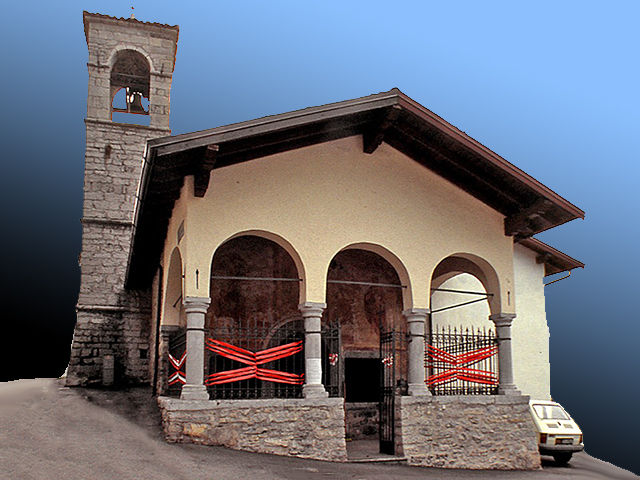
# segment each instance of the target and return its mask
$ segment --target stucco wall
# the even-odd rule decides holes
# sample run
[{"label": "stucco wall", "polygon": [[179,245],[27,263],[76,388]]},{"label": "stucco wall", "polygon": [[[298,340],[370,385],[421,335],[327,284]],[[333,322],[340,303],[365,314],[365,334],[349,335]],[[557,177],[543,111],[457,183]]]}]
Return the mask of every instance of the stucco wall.
[{"label": "stucco wall", "polygon": [[[504,235],[503,216],[470,195],[384,143],[371,155],[362,154],[362,137],[354,136],[214,170],[211,175],[210,186],[204,198],[194,198],[192,192],[192,178],[187,178],[182,197],[187,204],[186,234],[180,246],[185,266],[185,293],[189,296],[207,296],[211,259],[217,247],[229,238],[242,232],[263,231],[278,235],[289,246],[303,278],[300,301],[325,302],[326,276],[330,261],[339,251],[351,245],[362,243],[385,247],[389,261],[406,269],[406,275],[399,271],[401,281],[409,283],[404,300],[404,308],[417,307],[427,308],[429,304],[429,284],[432,271],[443,258],[458,253],[471,253],[483,258],[491,264],[500,278],[500,298],[504,300],[500,310],[511,313],[516,308],[513,288],[512,239]],[[164,257],[166,261],[173,246],[167,244]],[[203,280],[196,285],[195,270]],[[174,243],[170,232],[168,240]]]},{"label": "stucco wall", "polygon": [[514,245],[514,263],[515,285],[518,298],[517,316],[514,320],[512,330],[512,348],[514,352],[514,380],[518,388],[525,394],[534,399],[550,400],[549,331],[546,316],[544,290],[544,265],[536,262],[536,253],[520,245]]}]

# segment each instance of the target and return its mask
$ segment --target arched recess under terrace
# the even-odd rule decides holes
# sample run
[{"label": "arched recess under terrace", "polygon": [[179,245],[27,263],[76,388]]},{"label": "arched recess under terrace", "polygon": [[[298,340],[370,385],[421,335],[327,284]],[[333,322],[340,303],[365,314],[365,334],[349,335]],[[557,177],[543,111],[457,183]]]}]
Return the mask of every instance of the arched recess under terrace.
[{"label": "arched recess under terrace", "polygon": [[[465,253],[458,253],[444,258],[434,269],[431,280],[431,304],[432,318],[435,311],[447,307],[452,307],[454,304],[444,305],[442,300],[437,300],[437,305],[434,305],[434,298],[449,299],[453,295],[458,295],[455,304],[480,300],[480,295],[446,292],[441,290],[457,290],[478,292],[484,294],[488,311],[487,315],[501,313],[500,281],[496,272],[489,262],[476,255]],[[454,288],[457,284],[461,288]]]},{"label": "arched recess under terrace", "polygon": [[162,312],[163,313],[162,325],[186,326],[186,320],[183,314],[183,283],[182,278],[183,274],[182,259],[179,249],[175,247],[170,257],[169,268],[167,274],[164,300]]},{"label": "arched recess under terrace", "polygon": [[[445,395],[493,394],[498,393],[497,345],[495,338],[494,324],[489,318],[491,314],[500,312],[500,289],[499,280],[495,271],[490,264],[477,256],[465,254],[456,254],[446,258],[439,263],[432,276],[431,289],[430,315],[427,340],[427,384],[432,394]],[[455,362],[450,362],[449,357],[458,358]]]},{"label": "arched recess under terrace", "polygon": [[[403,305],[410,292],[409,278],[401,262],[387,250],[377,245],[355,244],[343,249],[335,255],[329,266],[327,275],[326,298],[327,307],[323,319],[324,323],[339,322],[341,331],[341,360],[339,364],[345,399],[347,403],[377,402],[379,398],[381,366],[380,337],[381,330],[406,330],[406,321],[403,315]],[[395,364],[399,380],[406,378],[406,345],[397,345],[398,360]],[[358,432],[347,432],[347,437],[357,438]]]},{"label": "arched recess under terrace", "polygon": [[[302,317],[298,307],[302,280],[297,263],[275,236],[249,234],[245,232],[229,239],[218,247],[212,259],[210,286],[211,302],[205,317],[207,338],[256,353],[272,348],[290,344],[302,339],[304,332]],[[301,384],[291,384],[254,378],[242,379],[238,377],[234,381],[209,384],[210,398],[256,398],[301,396]],[[211,349],[205,367],[205,377],[246,367],[246,365]],[[259,366],[293,375],[301,375],[304,370],[304,355],[301,351]]]}]

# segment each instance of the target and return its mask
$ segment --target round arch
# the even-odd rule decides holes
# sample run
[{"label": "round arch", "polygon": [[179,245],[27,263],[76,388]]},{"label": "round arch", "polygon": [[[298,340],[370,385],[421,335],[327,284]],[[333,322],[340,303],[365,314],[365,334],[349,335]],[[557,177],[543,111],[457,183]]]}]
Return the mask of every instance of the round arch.
[{"label": "round arch", "polygon": [[[410,309],[413,305],[412,288],[409,274],[404,264],[396,254],[381,245],[367,242],[359,242],[344,247],[335,254],[332,259],[342,251],[359,249],[371,252],[377,254],[385,260],[392,266],[399,278],[402,287],[402,301],[404,310]],[[327,272],[329,267],[327,265]]]},{"label": "round arch", "polygon": [[171,255],[169,265],[166,277],[166,286],[164,290],[164,298],[163,307],[162,324],[169,325],[181,325],[182,316],[183,292],[183,281],[182,283],[183,273],[182,258],[179,248],[175,247]]},{"label": "round arch", "polygon": [[110,54],[107,62],[110,69],[114,67],[120,53],[126,51],[132,51],[138,53],[146,59],[150,72],[151,73],[155,73],[156,71],[151,57],[146,51],[139,47],[134,45],[125,44],[123,45],[118,45],[114,47]]},{"label": "round arch", "polygon": [[440,287],[444,282],[457,275],[464,273],[470,274],[479,280],[488,294],[492,294],[487,298],[491,314],[496,314],[501,312],[502,301],[501,297],[500,282],[497,273],[490,263],[475,254],[465,253],[456,253],[446,257],[440,261],[433,271],[430,283],[431,289]]},{"label": "round arch", "polygon": [[220,248],[228,242],[234,239],[245,236],[254,236],[266,239],[275,243],[286,251],[293,261],[297,271],[298,278],[300,279],[299,298],[300,305],[306,301],[306,275],[303,262],[297,251],[290,242],[280,235],[264,230],[248,230],[236,233],[227,238],[215,247],[209,263],[210,266],[213,265],[213,259]]}]

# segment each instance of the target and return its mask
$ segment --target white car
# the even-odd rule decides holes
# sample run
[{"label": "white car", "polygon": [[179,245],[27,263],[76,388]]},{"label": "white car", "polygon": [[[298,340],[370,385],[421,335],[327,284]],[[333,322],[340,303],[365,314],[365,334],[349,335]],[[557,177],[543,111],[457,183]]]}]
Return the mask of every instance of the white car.
[{"label": "white car", "polygon": [[550,401],[530,400],[529,404],[534,423],[538,434],[538,441],[540,454],[553,456],[556,463],[564,465],[569,462],[574,452],[582,451],[584,448],[583,439],[583,435],[579,427],[562,407],[558,403]]}]

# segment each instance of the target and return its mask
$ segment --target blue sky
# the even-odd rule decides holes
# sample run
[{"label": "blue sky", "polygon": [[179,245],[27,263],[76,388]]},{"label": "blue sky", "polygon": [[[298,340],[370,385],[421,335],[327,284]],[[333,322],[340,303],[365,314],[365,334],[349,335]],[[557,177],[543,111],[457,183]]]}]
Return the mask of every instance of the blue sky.
[{"label": "blue sky", "polygon": [[33,349],[15,348],[21,365],[37,359],[39,376],[60,374],[64,368],[73,330],[79,280],[77,256],[81,248],[81,228],[87,79],[87,52],[82,23],[82,10],[128,18],[134,5],[137,19],[181,26],[171,97],[171,129],[178,134],[368,95],[396,87],[584,210],[586,217],[544,233],[538,238],[587,264],[567,279],[546,287],[547,314],[551,335],[552,396],[565,405],[584,429],[588,453],[640,473],[640,464],[629,446],[640,428],[637,411],[640,323],[637,307],[639,258],[636,252],[640,229],[638,221],[640,158],[636,140],[640,121],[639,2],[540,1],[532,2],[335,1],[313,2],[169,2],[157,1],[116,1],[14,2],[4,5],[0,18],[2,49],[2,149],[0,167],[3,268],[10,285],[7,318]]}]

